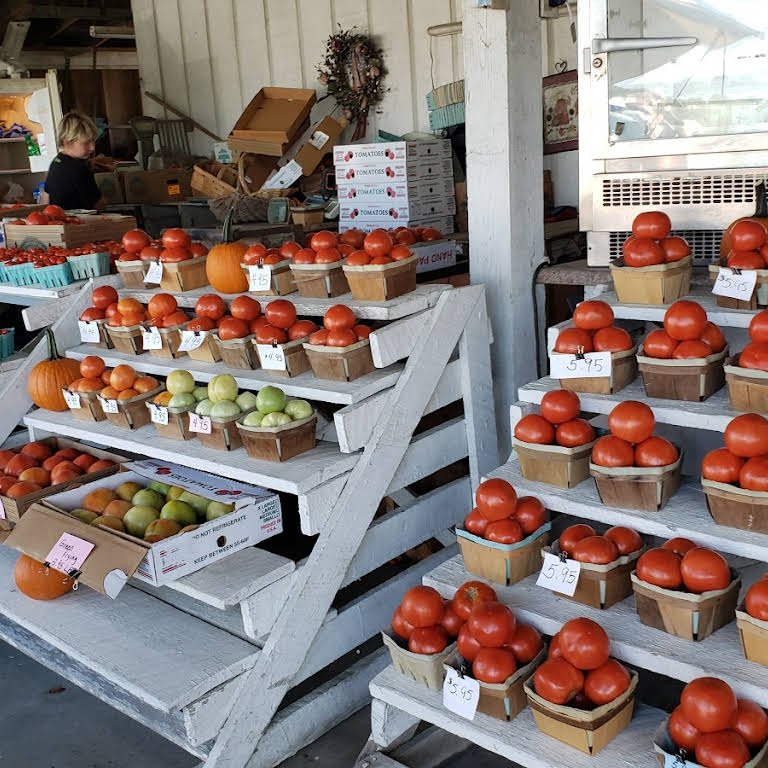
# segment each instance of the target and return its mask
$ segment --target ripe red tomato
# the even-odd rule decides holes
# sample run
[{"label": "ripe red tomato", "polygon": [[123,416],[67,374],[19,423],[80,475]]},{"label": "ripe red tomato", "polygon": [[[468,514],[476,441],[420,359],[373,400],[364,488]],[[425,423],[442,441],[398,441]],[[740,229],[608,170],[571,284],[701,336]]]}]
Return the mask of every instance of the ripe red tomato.
[{"label": "ripe red tomato", "polygon": [[541,698],[559,705],[567,704],[584,686],[584,676],[582,672],[563,658],[550,658],[539,666],[534,675],[534,690]]},{"label": "ripe red tomato", "polygon": [[404,245],[396,245],[392,250],[389,255],[392,261],[402,261],[412,257],[413,253],[410,248]]},{"label": "ripe red tomato", "polygon": [[747,369],[764,370],[768,370],[768,343],[752,341],[745,346],[739,356],[739,366]]},{"label": "ripe red tomato", "polygon": [[578,395],[566,389],[560,389],[547,392],[543,395],[540,405],[540,410],[541,414],[546,420],[555,425],[558,425],[574,419],[578,417],[581,409],[580,401]]},{"label": "ripe red tomato", "polygon": [[670,337],[679,341],[699,339],[708,321],[705,310],[697,303],[689,300],[678,300],[669,307],[664,316],[664,329]]},{"label": "ripe red tomato", "polygon": [[94,307],[90,307],[83,311],[79,318],[80,320],[85,321],[93,321],[106,318],[105,310]]},{"label": "ripe red tomato", "polygon": [[226,317],[221,320],[218,325],[218,334],[220,339],[225,340],[241,339],[249,335],[249,324],[243,320],[233,317]]},{"label": "ripe red tomato", "polygon": [[464,524],[465,530],[474,535],[484,537],[485,531],[489,523],[479,512],[475,507],[465,519]]},{"label": "ripe red tomato", "polygon": [[636,237],[660,240],[667,237],[671,229],[671,222],[669,217],[666,213],[658,211],[649,211],[640,213],[636,216],[633,222],[632,231]]},{"label": "ripe red tomato", "polygon": [[195,331],[207,331],[212,330],[216,327],[216,323],[213,319],[206,317],[198,317],[188,322],[185,326],[186,330]]},{"label": "ripe red tomato", "polygon": [[706,479],[716,482],[732,484],[738,483],[741,468],[746,460],[735,455],[726,448],[719,448],[707,453],[702,461],[702,476]]},{"label": "ripe red tomato", "polygon": [[230,309],[232,316],[245,321],[249,323],[258,318],[261,314],[261,306],[258,301],[249,296],[242,295],[238,297],[231,302]]},{"label": "ripe red tomato", "polygon": [[455,611],[452,601],[444,601],[444,614],[440,624],[451,638],[456,638],[464,622]]},{"label": "ripe red tomato", "polygon": [[679,454],[677,448],[669,441],[659,436],[652,436],[635,446],[635,466],[642,467],[658,467],[670,465],[677,461]]},{"label": "ripe red tomato", "polygon": [[175,312],[178,306],[176,299],[173,295],[165,293],[158,293],[153,296],[148,303],[147,310],[150,317],[155,318],[163,318]]},{"label": "ripe red tomato", "polygon": [[489,522],[485,532],[485,538],[489,541],[504,544],[513,544],[522,541],[524,537],[522,529],[519,523],[515,519],[508,518],[506,519]]},{"label": "ripe red tomato", "polygon": [[[161,255],[164,250],[159,247],[150,245],[142,249],[139,253],[139,259],[143,261],[159,261]],[[129,254],[134,261],[135,259],[135,254]]]},{"label": "ripe red tomato", "polygon": [[686,538],[680,537],[676,537],[666,541],[662,546],[663,549],[666,549],[676,553],[681,557],[685,555],[689,550],[695,548],[697,545],[692,541]]},{"label": "ripe red tomato", "polygon": [[207,255],[209,250],[204,244],[199,242],[195,242],[190,245],[189,250],[193,257],[194,258],[198,258]]},{"label": "ripe red tomato", "polygon": [[310,239],[309,248],[316,252],[326,249],[336,247],[338,241],[338,237],[336,234],[326,230],[321,230],[314,234]]},{"label": "ripe red tomato", "polygon": [[629,350],[634,346],[631,337],[628,332],[623,329],[611,326],[596,331],[593,337],[593,347],[595,352],[617,352]]},{"label": "ripe red tomato", "polygon": [[682,559],[680,566],[681,574],[686,588],[691,592],[699,594],[707,591],[724,589],[731,583],[731,575],[730,568],[726,560],[718,552],[702,547],[695,547],[687,552]]},{"label": "ripe red tomato", "polygon": [[316,255],[315,251],[308,248],[306,248],[299,251],[294,254],[293,261],[294,264],[301,265],[311,264],[315,263]]},{"label": "ripe red tomato", "polygon": [[191,239],[188,233],[182,229],[176,228],[169,228],[162,234],[161,241],[162,245],[167,249],[177,248],[184,249],[188,249],[191,244]]},{"label": "ripe red tomato", "polygon": [[367,252],[360,250],[353,252],[346,257],[346,266],[367,266],[371,261],[371,257]]},{"label": "ripe red tomato", "polygon": [[768,621],[768,580],[761,579],[750,587],[745,596],[745,608],[747,613],[754,618],[764,621]]},{"label": "ripe red tomato", "polygon": [[302,247],[297,243],[293,241],[289,241],[282,244],[278,249],[278,253],[282,260],[287,260],[292,258]]},{"label": "ripe red tomato", "polygon": [[599,535],[584,538],[578,541],[571,552],[571,558],[577,561],[582,562],[596,564],[606,564],[611,563],[618,559],[619,555],[618,549],[615,543],[611,540]]},{"label": "ripe red tomato", "polygon": [[636,572],[639,579],[646,582],[666,589],[677,590],[683,585],[682,576],[680,567],[681,557],[670,549],[660,548],[652,548],[643,553],[638,560]]},{"label": "ripe red tomato", "polygon": [[341,261],[342,259],[342,254],[336,247],[332,248],[319,250],[316,255],[315,263],[320,264],[329,264]]},{"label": "ripe red tomato", "polygon": [[693,726],[685,717],[680,706],[673,709],[668,722],[668,728],[670,736],[677,747],[693,753],[697,742],[701,735],[700,731]]},{"label": "ripe red tomato", "polygon": [[665,263],[677,262],[690,255],[691,251],[690,246],[683,237],[666,237],[660,240],[659,245],[665,253]]},{"label": "ripe red tomato", "polygon": [[507,646],[514,654],[516,660],[519,665],[523,666],[531,662],[537,656],[544,646],[543,640],[541,634],[532,626],[518,623],[515,633]]},{"label": "ripe red tomato", "polygon": [[624,666],[614,659],[608,659],[604,664],[588,673],[584,681],[584,692],[588,698],[594,705],[599,706],[612,702],[629,688],[631,680],[630,674]]},{"label": "ripe red tomato", "polygon": [[650,407],[642,402],[629,400],[615,405],[608,418],[608,427],[614,436],[633,444],[641,443],[646,440],[652,435],[655,424],[655,417]]},{"label": "ripe red tomato", "polygon": [[643,542],[642,538],[638,532],[627,527],[621,526],[615,526],[608,529],[602,536],[610,540],[615,544],[620,555],[624,556],[637,551],[643,547]]},{"label": "ripe red tomato", "polygon": [[580,303],[576,308],[573,314],[573,322],[575,327],[585,330],[597,330],[611,326],[614,320],[614,313],[610,306],[605,302],[597,300],[588,300]]},{"label": "ripe red tomato", "polygon": [[490,521],[500,520],[514,515],[517,502],[517,495],[513,487],[505,480],[498,478],[492,478],[483,482],[478,486],[475,497],[477,509],[484,518]]},{"label": "ripe red tomato", "polygon": [[57,205],[49,204],[43,209],[42,213],[52,220],[58,222],[62,222],[66,220],[67,214],[61,207]]},{"label": "ripe red tomato", "polygon": [[664,263],[665,259],[665,252],[655,240],[648,238],[633,237],[630,241],[626,242],[623,248],[623,257],[625,266],[635,268],[653,266]]},{"label": "ripe red tomato", "polygon": [[562,658],[562,650],[559,644],[559,632],[551,637],[548,652],[548,658],[552,659],[555,658]]},{"label": "ripe red tomato", "polygon": [[725,348],[727,342],[720,328],[715,324],[710,321],[708,321],[701,336],[701,341],[706,342],[711,348],[713,353],[717,353],[721,351]]},{"label": "ripe red tomato", "polygon": [[243,257],[243,262],[247,265],[254,265],[262,263],[267,254],[267,249],[262,243],[254,243],[249,246]]},{"label": "ripe red tomato", "polygon": [[706,768],[742,768],[750,759],[750,753],[746,744],[740,735],[733,730],[724,730],[719,732],[703,733],[697,743],[695,749],[696,762]]},{"label": "ripe red tomato", "polygon": [[396,230],[395,238],[397,243],[405,245],[411,245],[417,242],[417,238],[415,233],[410,229],[406,228],[402,228],[398,231]]},{"label": "ripe red tomato", "polygon": [[408,640],[408,650],[413,653],[428,655],[432,655],[440,653],[448,646],[450,639],[445,629],[441,625],[422,628],[415,628],[412,632]]},{"label": "ripe red tomato", "polygon": [[658,329],[650,332],[643,342],[642,349],[644,355],[658,359],[671,359],[679,342],[671,337],[662,329]]},{"label": "ripe red tomato", "polygon": [[102,286],[92,291],[92,303],[94,307],[106,310],[107,307],[118,301],[118,292],[111,286]]},{"label": "ripe red tomato", "polygon": [[497,602],[498,599],[496,593],[489,585],[484,582],[476,581],[470,581],[465,583],[457,589],[453,599],[453,606],[455,611],[463,621],[467,620],[475,606],[483,602]]},{"label": "ripe red tomato", "polygon": [[394,612],[392,620],[392,629],[397,635],[405,640],[409,639],[412,633],[415,628],[403,618],[400,606],[398,606]]},{"label": "ripe red tomato", "polygon": [[592,449],[591,462],[599,466],[612,467],[617,467],[632,466],[634,461],[634,450],[632,444],[626,441],[612,435],[606,435],[597,439]]},{"label": "ripe red tomato", "polygon": [[765,243],[767,235],[766,231],[763,225],[756,221],[747,219],[739,221],[733,226],[730,233],[732,246],[734,250],[743,251],[758,249]]},{"label": "ripe red tomato", "polygon": [[464,623],[459,632],[457,639],[457,649],[462,657],[467,661],[471,663],[475,658],[481,647],[481,646],[473,636],[470,631],[466,623]]},{"label": "ripe red tomato", "polygon": [[204,294],[197,301],[194,308],[195,314],[199,317],[206,317],[214,320],[218,320],[226,314],[226,305],[222,298],[216,294]]},{"label": "ripe red tomato", "polygon": [[[371,259],[370,264],[373,265],[382,265],[389,264],[393,262],[392,258],[389,256],[376,256]],[[318,258],[319,261],[319,255]]]},{"label": "ripe red tomato", "polygon": [[517,505],[514,514],[514,518],[520,526],[524,535],[527,536],[532,534],[547,522],[547,511],[543,504],[538,498],[531,496],[518,497]]},{"label": "ripe red tomato", "polygon": [[586,538],[591,537],[596,535],[596,531],[592,526],[585,524],[576,524],[568,527],[563,530],[559,538],[558,543],[561,552],[570,554],[578,542]]},{"label": "ripe red tomato", "polygon": [[326,329],[321,329],[313,334],[308,341],[308,343],[314,345],[323,346],[327,345],[328,336],[330,332]]},{"label": "ripe red tomato", "polygon": [[542,444],[548,445],[553,443],[555,438],[555,430],[551,422],[539,414],[528,414],[518,421],[514,430],[514,435],[517,439],[527,443]]},{"label": "ripe red tomato", "polygon": [[726,265],[731,268],[746,269],[750,270],[762,269],[765,267],[765,263],[760,253],[756,250],[740,251],[731,250],[726,259]]},{"label": "ripe red tomato", "polygon": [[749,334],[751,339],[756,342],[768,342],[768,310],[762,310],[753,316],[749,326]]},{"label": "ripe red tomato", "polygon": [[768,454],[768,421],[764,417],[754,413],[747,413],[739,416],[730,421],[724,432],[724,438],[725,446],[735,455],[744,458],[748,458]]},{"label": "ripe red tomato", "polygon": [[504,648],[483,648],[478,651],[472,664],[472,675],[481,682],[497,684],[503,683],[517,671],[517,664],[513,652]]},{"label": "ripe red tomato", "polygon": [[566,328],[558,334],[555,344],[555,352],[570,354],[575,354],[581,351],[585,353],[593,351],[593,343],[591,334],[583,329],[573,328]]},{"label": "ripe red tomato", "polygon": [[426,586],[418,585],[409,589],[402,598],[401,605],[401,611],[403,618],[416,628],[432,627],[440,623],[444,613],[443,600],[439,593],[433,588]]},{"label": "ripe red tomato", "polygon": [[365,237],[365,233],[355,228],[344,231],[339,237],[339,243],[352,246],[356,250],[362,248]]},{"label": "ripe red tomato", "polygon": [[608,660],[610,653],[610,643],[607,633],[600,625],[588,618],[581,617],[567,621],[561,628],[559,642],[564,659],[580,670],[584,671],[596,669],[604,664]]},{"label": "ripe red tomato", "polygon": [[730,686],[722,680],[711,677],[703,677],[694,680],[687,684],[680,695],[680,704],[683,716],[696,728],[703,733],[709,733],[730,728],[735,720],[738,708],[737,700]]},{"label": "ripe red tomato", "polygon": [[555,433],[555,442],[561,446],[571,448],[580,446],[592,442],[595,438],[595,431],[591,424],[584,419],[573,419],[558,426]]},{"label": "ripe red tomato", "polygon": [[706,342],[699,340],[688,340],[682,342],[677,346],[673,355],[673,359],[703,359],[712,354],[712,349]]},{"label": "ripe red tomato", "polygon": [[169,248],[165,248],[160,255],[160,261],[164,263],[177,263],[191,259],[191,253],[185,248],[176,248],[173,247]]},{"label": "ripe red tomato", "polygon": [[147,233],[140,229],[133,229],[126,232],[123,236],[121,242],[123,249],[129,253],[138,253],[151,244],[151,239]]},{"label": "ripe red tomato", "polygon": [[768,491],[768,456],[759,456],[748,459],[741,469],[739,476],[739,484],[743,489],[757,491]]},{"label": "ripe red tomato", "polygon": [[330,331],[337,330],[352,329],[356,322],[355,314],[347,305],[338,304],[329,308],[326,312],[323,319],[323,323],[326,329]]},{"label": "ripe red tomato", "polygon": [[356,334],[358,341],[368,339],[373,331],[369,326],[362,324],[358,324],[353,327],[352,331]]},{"label": "ripe red tomato", "polygon": [[508,607],[498,602],[481,602],[473,608],[467,621],[467,625],[473,636],[482,647],[500,647],[508,643],[514,635],[516,628],[516,620],[514,615]]},{"label": "ripe red tomato", "polygon": [[[270,325],[265,318],[258,318],[265,321],[258,325],[255,332],[257,344],[285,344],[288,340],[288,333],[283,329]],[[255,321],[251,324],[254,325],[259,321]]]},{"label": "ripe red tomato", "polygon": [[370,254],[374,258],[381,256],[385,256],[389,254],[393,247],[392,240],[385,231],[379,229],[371,232],[365,237],[363,246],[364,250]]},{"label": "ripe red tomato", "polygon": [[287,330],[297,322],[297,315],[295,307],[291,302],[283,299],[279,299],[269,302],[265,308],[264,313],[267,320],[270,324],[283,330]]},{"label": "ripe red tomato", "polygon": [[732,727],[744,740],[748,747],[756,750],[762,747],[768,737],[768,716],[763,708],[753,701],[742,699],[737,699],[737,715]]},{"label": "ripe red tomato", "polygon": [[313,321],[307,320],[299,320],[288,329],[288,336],[290,341],[293,341],[306,338],[318,330],[318,326]]}]

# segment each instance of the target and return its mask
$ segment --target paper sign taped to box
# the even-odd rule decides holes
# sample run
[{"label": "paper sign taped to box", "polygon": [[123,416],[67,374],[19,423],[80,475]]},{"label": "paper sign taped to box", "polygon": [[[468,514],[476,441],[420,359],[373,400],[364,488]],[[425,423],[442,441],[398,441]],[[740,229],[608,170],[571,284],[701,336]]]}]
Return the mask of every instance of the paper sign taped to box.
[{"label": "paper sign taped to box", "polygon": [[273,176],[266,181],[262,188],[264,190],[271,190],[286,189],[291,187],[303,173],[303,169],[295,160],[291,160]]}]

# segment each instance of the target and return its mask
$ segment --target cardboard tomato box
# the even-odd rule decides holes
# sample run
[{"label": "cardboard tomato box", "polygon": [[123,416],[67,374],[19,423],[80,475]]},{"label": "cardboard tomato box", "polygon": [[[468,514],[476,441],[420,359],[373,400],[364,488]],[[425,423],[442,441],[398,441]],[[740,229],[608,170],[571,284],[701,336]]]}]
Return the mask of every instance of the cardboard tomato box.
[{"label": "cardboard tomato box", "polygon": [[355,165],[362,164],[369,165],[373,164],[388,165],[394,161],[410,161],[430,159],[451,158],[452,154],[451,142],[447,139],[429,139],[412,141],[382,142],[364,144],[342,145],[334,147],[334,165]]},{"label": "cardboard tomato box", "polygon": [[[132,577],[155,586],[161,586],[201,569],[206,565],[282,532],[282,513],[279,497],[271,491],[219,477],[201,471],[153,460],[143,460],[124,465],[121,472],[46,498],[45,503],[32,506],[4,543],[42,561],[63,533],[68,533],[95,545],[82,565],[79,580],[96,590],[113,598],[118,595],[128,578]],[[90,526],[68,513],[80,507],[86,495],[97,488],[114,490],[124,482],[135,482],[145,485],[153,480],[183,488],[207,499],[235,503],[234,511],[200,525],[195,529],[152,543],[109,528]]]}]

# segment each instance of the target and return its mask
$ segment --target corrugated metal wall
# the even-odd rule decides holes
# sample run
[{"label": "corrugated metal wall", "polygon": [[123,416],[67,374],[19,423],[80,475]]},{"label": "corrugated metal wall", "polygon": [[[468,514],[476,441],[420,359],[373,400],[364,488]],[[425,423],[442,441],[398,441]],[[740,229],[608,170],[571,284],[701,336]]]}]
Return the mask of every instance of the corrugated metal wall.
[{"label": "corrugated metal wall", "polygon": [[[463,56],[460,36],[430,38],[426,32],[428,26],[460,20],[464,0],[132,0],[142,87],[186,113],[220,137],[226,137],[245,106],[262,86],[315,87],[320,97],[325,92],[316,79],[316,68],[323,54],[328,35],[340,25],[346,29],[355,26],[373,33],[384,50],[384,61],[388,72],[386,97],[369,123],[369,136],[379,128],[395,133],[429,129],[425,98],[431,88],[463,78]],[[211,141],[197,130],[191,140],[193,151],[207,155],[211,149]],[[150,116],[163,117],[163,108],[144,98],[144,112]]]}]

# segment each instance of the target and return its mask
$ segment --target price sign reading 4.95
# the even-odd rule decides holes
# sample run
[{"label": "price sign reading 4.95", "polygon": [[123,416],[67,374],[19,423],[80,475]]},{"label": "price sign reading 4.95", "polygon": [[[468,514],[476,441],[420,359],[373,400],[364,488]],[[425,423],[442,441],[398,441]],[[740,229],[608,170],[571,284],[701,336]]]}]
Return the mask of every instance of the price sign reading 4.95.
[{"label": "price sign reading 4.95", "polygon": [[156,405],[150,402],[149,406],[151,422],[154,423],[167,426],[169,423],[169,412],[167,407]]},{"label": "price sign reading 4.95", "polygon": [[61,390],[64,397],[66,403],[70,409],[81,409],[81,404],[79,395],[75,392],[71,392],[65,388]]},{"label": "price sign reading 4.95", "polygon": [[143,343],[143,350],[155,350],[162,349],[162,337],[157,327],[153,326],[151,327],[142,329]]},{"label": "price sign reading 4.95", "polygon": [[478,681],[467,676],[460,676],[457,670],[448,669],[443,687],[443,705],[456,714],[469,720],[473,720],[477,709],[480,693]]},{"label": "price sign reading 4.95", "polygon": [[287,371],[287,366],[285,353],[282,347],[277,345],[262,344],[258,344],[257,349],[262,368],[268,370]]},{"label": "price sign reading 4.95", "polygon": [[249,265],[249,291],[257,292],[270,290],[271,286],[271,277],[272,273],[270,265]]},{"label": "price sign reading 4.95", "polygon": [[735,271],[725,267],[721,267],[718,272],[717,278],[713,287],[713,294],[745,301],[750,301],[755,289],[757,277],[756,270]]},{"label": "price sign reading 4.95", "polygon": [[537,580],[537,586],[541,586],[557,593],[572,597],[578,584],[580,572],[580,562],[568,559],[562,561],[557,555],[546,552],[543,565]]},{"label": "price sign reading 4.95", "polygon": [[610,352],[597,352],[578,355],[562,354],[550,354],[550,377],[559,379],[590,378],[607,377],[611,375],[612,359]]},{"label": "price sign reading 4.95", "polygon": [[153,262],[148,269],[144,277],[144,282],[148,284],[157,284],[161,283],[163,274],[163,264],[160,262]]},{"label": "price sign reading 4.95", "polygon": [[204,416],[200,416],[191,411],[189,414],[189,431],[197,433],[211,435],[211,421],[210,417]]},{"label": "price sign reading 4.95", "polygon": [[78,326],[82,343],[99,343],[101,339],[100,336],[100,332],[98,323],[94,321],[78,321]]},{"label": "price sign reading 4.95", "polygon": [[205,334],[197,331],[193,331],[183,330],[181,333],[181,342],[178,349],[182,352],[187,352],[196,350],[205,342],[207,338]]}]

